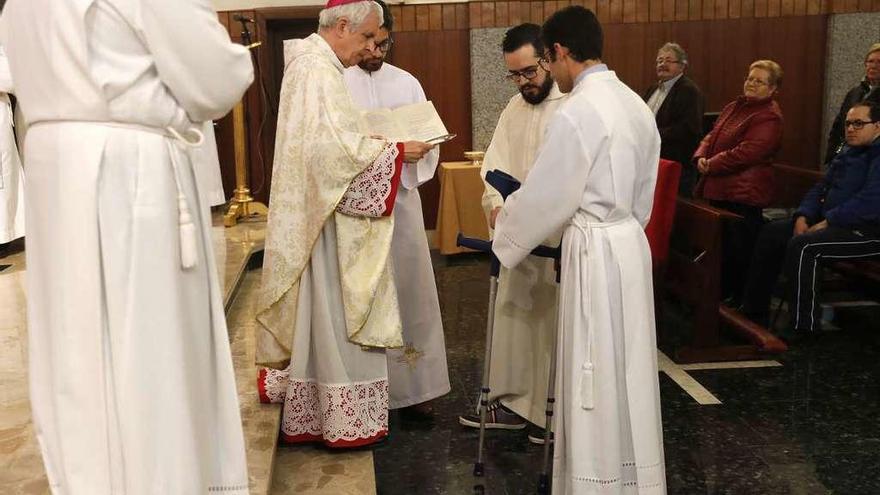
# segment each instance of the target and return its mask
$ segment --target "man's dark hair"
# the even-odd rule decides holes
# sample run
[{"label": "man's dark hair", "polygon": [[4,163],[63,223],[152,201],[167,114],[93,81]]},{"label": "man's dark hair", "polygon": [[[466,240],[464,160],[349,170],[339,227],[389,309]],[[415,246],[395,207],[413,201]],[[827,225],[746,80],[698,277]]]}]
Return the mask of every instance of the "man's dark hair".
[{"label": "man's dark hair", "polygon": [[[570,55],[575,61],[580,62],[593,59],[598,60],[602,58],[603,42],[603,35],[601,25],[593,12],[581,6],[570,6],[554,13],[543,25],[541,37],[545,46],[552,50],[553,45],[557,43],[569,49]],[[550,56],[555,58],[555,53],[551,52]]]},{"label": "man's dark hair", "polygon": [[874,97],[870,97],[866,99],[853,105],[851,108],[863,107],[867,107],[869,110],[869,118],[873,121],[877,122],[880,121],[880,98]]},{"label": "man's dark hair", "polygon": [[531,45],[534,49],[537,56],[539,57],[543,56],[544,50],[544,45],[541,40],[541,27],[536,24],[530,23],[523,23],[508,30],[505,34],[502,43],[502,49],[504,53],[512,53],[527,45]]},{"label": "man's dark hair", "polygon": [[383,22],[382,27],[386,29],[388,32],[392,32],[393,28],[394,19],[388,6],[383,0],[372,0],[381,6],[383,15]]}]

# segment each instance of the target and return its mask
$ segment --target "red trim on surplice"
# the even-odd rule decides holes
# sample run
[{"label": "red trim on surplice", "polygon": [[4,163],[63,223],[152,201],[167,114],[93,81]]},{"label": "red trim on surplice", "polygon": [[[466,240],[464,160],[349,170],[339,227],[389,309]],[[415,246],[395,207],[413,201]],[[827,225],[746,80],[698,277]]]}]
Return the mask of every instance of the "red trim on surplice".
[{"label": "red trim on surplice", "polygon": [[395,159],[395,169],[394,174],[391,180],[391,192],[385,200],[385,211],[382,216],[391,216],[401,180],[402,171],[404,164],[404,143],[396,143],[396,146],[398,153]]}]

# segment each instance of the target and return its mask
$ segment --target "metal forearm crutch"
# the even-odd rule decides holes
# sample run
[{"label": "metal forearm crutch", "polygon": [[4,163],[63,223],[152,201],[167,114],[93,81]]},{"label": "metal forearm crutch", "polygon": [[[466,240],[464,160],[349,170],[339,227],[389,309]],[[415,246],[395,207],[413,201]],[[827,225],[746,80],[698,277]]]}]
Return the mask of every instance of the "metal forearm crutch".
[{"label": "metal forearm crutch", "polygon": [[490,283],[486,335],[486,348],[480,393],[479,408],[480,423],[479,432],[478,450],[473,472],[474,476],[484,476],[483,452],[485,435],[486,415],[490,393],[489,380],[494,323],[495,305],[497,293],[498,277],[500,270],[500,262],[491,250],[491,242],[483,240],[467,238],[458,233],[457,245],[479,251],[490,253]]},{"label": "metal forearm crutch", "polygon": [[[459,234],[457,238],[457,245],[482,252],[487,252],[491,255],[490,266],[490,284],[486,336],[486,351],[484,361],[479,407],[480,423],[477,459],[474,465],[474,476],[484,476],[483,452],[484,448],[486,417],[489,401],[490,388],[489,384],[494,324],[495,306],[497,294],[498,278],[500,270],[500,262],[492,251],[492,243],[485,240],[469,238]],[[530,253],[535,256],[549,258],[558,258],[559,249],[539,246]]]},{"label": "metal forearm crutch", "polygon": [[[459,233],[456,245],[490,253],[490,285],[486,337],[486,346],[479,404],[480,425],[477,458],[474,465],[474,476],[480,477],[484,475],[483,451],[485,436],[486,415],[490,393],[489,380],[495,312],[495,304],[497,293],[498,277],[500,270],[500,262],[491,250],[491,242],[483,240],[466,238]],[[485,180],[497,190],[504,199],[519,188],[521,184],[513,177],[501,171],[494,170],[487,172]]]},{"label": "metal forearm crutch", "polygon": [[539,476],[537,492],[540,495],[549,495],[552,464],[551,453],[551,444],[553,439],[552,430],[552,418],[554,413],[555,399],[555,390],[557,355],[557,343],[561,307],[560,303],[561,259],[561,247],[556,252],[554,267],[556,272],[557,291],[556,322],[553,333],[547,395],[547,400],[545,412],[545,422],[544,443],[542,471]]},{"label": "metal forearm crutch", "polygon": [[[474,465],[474,475],[480,477],[485,474],[483,455],[485,436],[486,414],[489,403],[490,388],[489,384],[495,311],[495,304],[497,295],[498,277],[500,270],[500,262],[492,251],[492,245],[490,241],[468,238],[458,234],[457,245],[490,254],[490,284],[486,338],[486,351],[482,379],[479,406],[480,423],[477,459]],[[500,193],[503,199],[518,189],[521,184],[513,177],[496,169],[487,173],[485,178],[488,183]],[[558,257],[558,250],[540,246],[532,252],[538,256],[549,257]]]}]

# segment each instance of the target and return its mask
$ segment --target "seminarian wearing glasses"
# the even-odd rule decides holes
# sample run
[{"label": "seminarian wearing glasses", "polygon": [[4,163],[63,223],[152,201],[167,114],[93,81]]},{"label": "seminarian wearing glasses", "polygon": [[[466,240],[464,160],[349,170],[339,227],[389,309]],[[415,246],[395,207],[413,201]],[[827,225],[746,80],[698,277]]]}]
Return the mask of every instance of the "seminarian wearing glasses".
[{"label": "seminarian wearing glasses", "polygon": [[[487,429],[520,430],[532,425],[528,437],[532,443],[543,443],[543,428],[552,339],[556,331],[556,277],[552,260],[530,257],[513,269],[502,268],[495,313],[490,381],[491,393]],[[517,91],[511,98],[501,114],[483,161],[482,175],[493,169],[501,170],[521,181],[525,180],[543,143],[547,125],[565,98],[549,72],[540,67],[539,60],[545,49],[540,37],[541,26],[527,23],[513,27],[504,34],[501,49],[507,73],[503,75]],[[492,228],[503,203],[500,194],[486,183],[482,200],[483,207]],[[463,426],[479,427],[479,416],[472,412],[459,417]],[[544,244],[555,246],[559,244],[559,235]]]}]

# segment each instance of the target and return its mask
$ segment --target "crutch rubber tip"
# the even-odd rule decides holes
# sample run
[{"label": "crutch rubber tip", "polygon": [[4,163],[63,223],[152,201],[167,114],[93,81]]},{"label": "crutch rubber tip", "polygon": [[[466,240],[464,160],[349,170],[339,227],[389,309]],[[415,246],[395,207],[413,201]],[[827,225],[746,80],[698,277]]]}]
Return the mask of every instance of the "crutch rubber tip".
[{"label": "crutch rubber tip", "polygon": [[484,475],[484,465],[482,462],[478,462],[474,464],[474,468],[473,472],[474,476],[481,477]]},{"label": "crutch rubber tip", "polygon": [[541,474],[539,478],[538,485],[537,493],[540,495],[550,495],[550,482],[548,474]]}]

